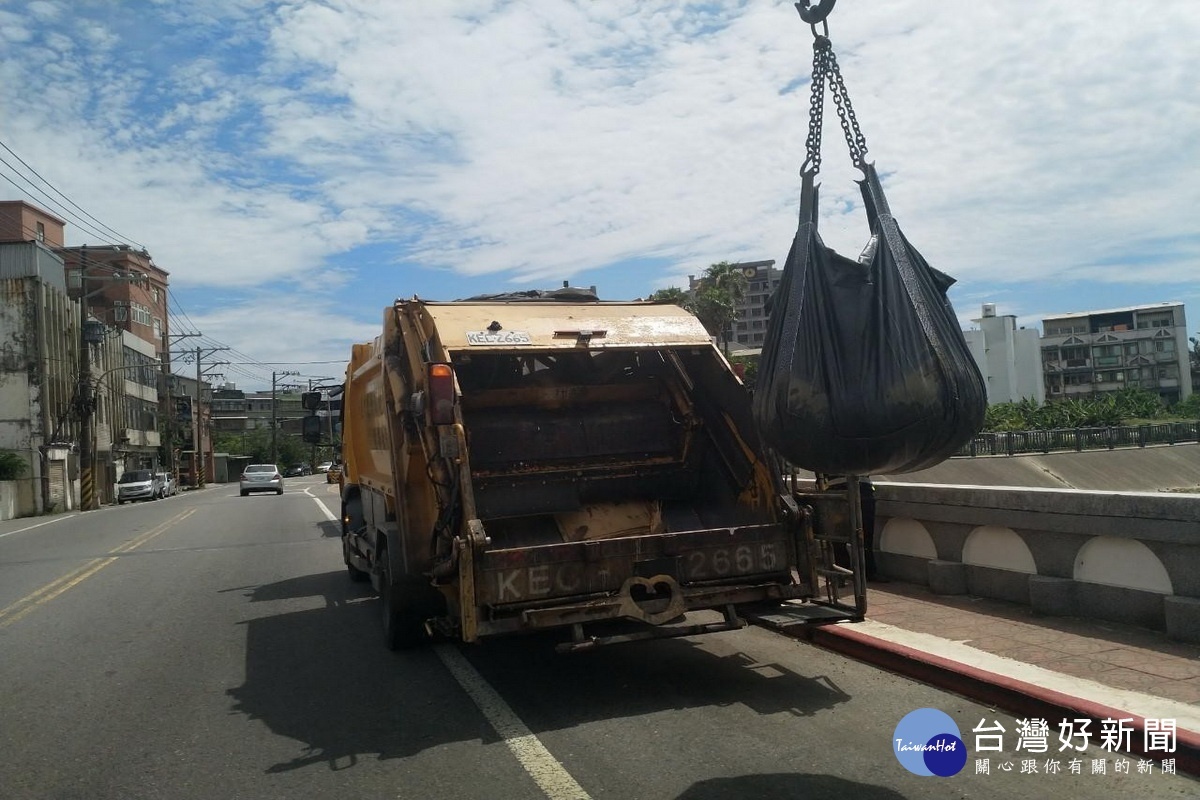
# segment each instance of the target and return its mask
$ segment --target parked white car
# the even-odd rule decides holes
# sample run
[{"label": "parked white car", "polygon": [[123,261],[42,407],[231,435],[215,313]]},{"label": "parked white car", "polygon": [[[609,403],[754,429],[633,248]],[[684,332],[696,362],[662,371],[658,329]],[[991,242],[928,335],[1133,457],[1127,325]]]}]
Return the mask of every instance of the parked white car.
[{"label": "parked white car", "polygon": [[173,475],[168,472],[160,472],[155,475],[159,488],[159,497],[162,498],[173,496],[177,493],[177,486]]},{"label": "parked white car", "polygon": [[128,501],[143,500],[155,500],[159,498],[161,490],[158,476],[152,470],[146,469],[124,471],[117,483],[117,501],[119,505]]}]

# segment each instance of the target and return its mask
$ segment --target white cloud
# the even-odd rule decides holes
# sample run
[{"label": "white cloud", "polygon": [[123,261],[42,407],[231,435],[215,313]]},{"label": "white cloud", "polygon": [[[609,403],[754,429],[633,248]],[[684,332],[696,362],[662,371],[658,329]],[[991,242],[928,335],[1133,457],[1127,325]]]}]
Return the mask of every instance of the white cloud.
[{"label": "white cloud", "polygon": [[[180,4],[163,1],[120,6],[100,18],[44,1],[28,7],[47,23],[41,41],[26,38],[27,26],[0,25],[10,40],[0,68],[4,80],[5,140],[87,210],[149,248],[180,287],[312,287],[311,278],[333,262],[334,289],[369,270],[345,256],[357,247],[381,246],[370,269],[392,295],[424,292],[413,265],[534,282],[582,274],[602,284],[604,268],[627,259],[660,258],[666,266],[630,296],[675,283],[724,258],[784,258],[794,230],[808,109],[812,35],[788,2],[546,2],[364,3],[348,0],[270,4],[249,0]],[[1186,0],[1118,4],[1102,0],[1052,0],[1022,5],[899,1],[839,5],[829,19],[831,38],[864,134],[902,228],[931,262],[966,284],[1013,287],[1049,281],[1192,281],[1200,243],[1192,217],[1200,197],[1189,159],[1200,141],[1200,102],[1193,86],[1200,69],[1200,6]],[[858,252],[867,232],[831,100],[826,100],[822,175],[822,236],[841,251]],[[1014,298],[1014,305],[1049,306],[1041,297]]]}]

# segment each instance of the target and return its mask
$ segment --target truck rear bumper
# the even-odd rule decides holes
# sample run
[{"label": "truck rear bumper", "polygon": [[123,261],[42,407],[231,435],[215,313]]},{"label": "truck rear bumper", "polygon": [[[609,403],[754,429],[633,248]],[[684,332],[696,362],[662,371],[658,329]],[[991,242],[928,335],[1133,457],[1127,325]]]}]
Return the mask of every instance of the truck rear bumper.
[{"label": "truck rear bumper", "polygon": [[[482,637],[523,631],[543,630],[613,620],[632,620],[656,626],[672,622],[690,611],[714,609],[757,603],[769,603],[802,597],[803,590],[799,587],[775,583],[729,586],[681,587],[671,576],[660,575],[649,578],[630,578],[614,595],[583,601],[520,609],[498,614],[493,610],[490,618],[481,614],[478,631]],[[721,626],[722,631],[731,626]]]}]

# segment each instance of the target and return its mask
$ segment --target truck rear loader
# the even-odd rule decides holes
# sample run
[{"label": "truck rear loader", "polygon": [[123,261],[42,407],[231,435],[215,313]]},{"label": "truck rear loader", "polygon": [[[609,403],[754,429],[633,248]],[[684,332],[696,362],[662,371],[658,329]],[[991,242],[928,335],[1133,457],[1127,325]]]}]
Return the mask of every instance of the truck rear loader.
[{"label": "truck rear loader", "polygon": [[677,306],[647,302],[601,302],[586,292],[563,290],[449,302],[399,300],[385,311],[381,336],[352,348],[342,403],[342,550],[351,579],[370,580],[380,596],[385,640],[392,649],[414,645],[436,634],[469,641],[547,629],[564,630],[564,651],[614,642],[736,629],[749,613],[773,613],[798,622],[861,619],[866,604],[860,539],[846,494],[796,492],[758,441],[746,389],[696,317]]}]

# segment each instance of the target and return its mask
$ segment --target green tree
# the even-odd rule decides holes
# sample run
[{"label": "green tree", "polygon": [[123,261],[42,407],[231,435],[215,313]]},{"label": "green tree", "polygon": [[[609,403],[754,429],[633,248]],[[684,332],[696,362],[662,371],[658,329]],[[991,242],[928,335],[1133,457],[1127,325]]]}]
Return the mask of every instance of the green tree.
[{"label": "green tree", "polygon": [[1188,419],[1200,420],[1200,392],[1193,392],[1187,399],[1177,404],[1171,409],[1171,413],[1176,416]]},{"label": "green tree", "polygon": [[709,266],[700,280],[700,284],[695,293],[695,313],[710,335],[717,337],[721,340],[725,355],[729,355],[729,329],[737,317],[736,307],[744,298],[748,281],[736,263],[722,261]]},{"label": "green tree", "polygon": [[24,459],[17,453],[9,451],[0,451],[0,480],[15,480],[21,478],[27,470],[28,466]]},{"label": "green tree", "polygon": [[740,366],[743,371],[743,382],[746,388],[752,391],[756,386],[758,368],[760,359],[758,357],[740,356],[735,356],[730,357],[730,362],[735,368]]},{"label": "green tree", "polygon": [[657,290],[651,295],[649,299],[654,302],[674,304],[693,313],[695,312],[695,304],[694,299],[690,293],[678,287],[669,287]]},{"label": "green tree", "polygon": [[263,427],[241,432],[223,432],[214,434],[214,449],[219,452],[225,452],[236,455],[249,457],[252,463],[276,463],[282,467],[294,464],[307,463],[311,454],[311,447],[302,441],[299,435],[288,434],[280,431],[276,434],[276,457],[272,459],[272,440],[270,428]]}]

